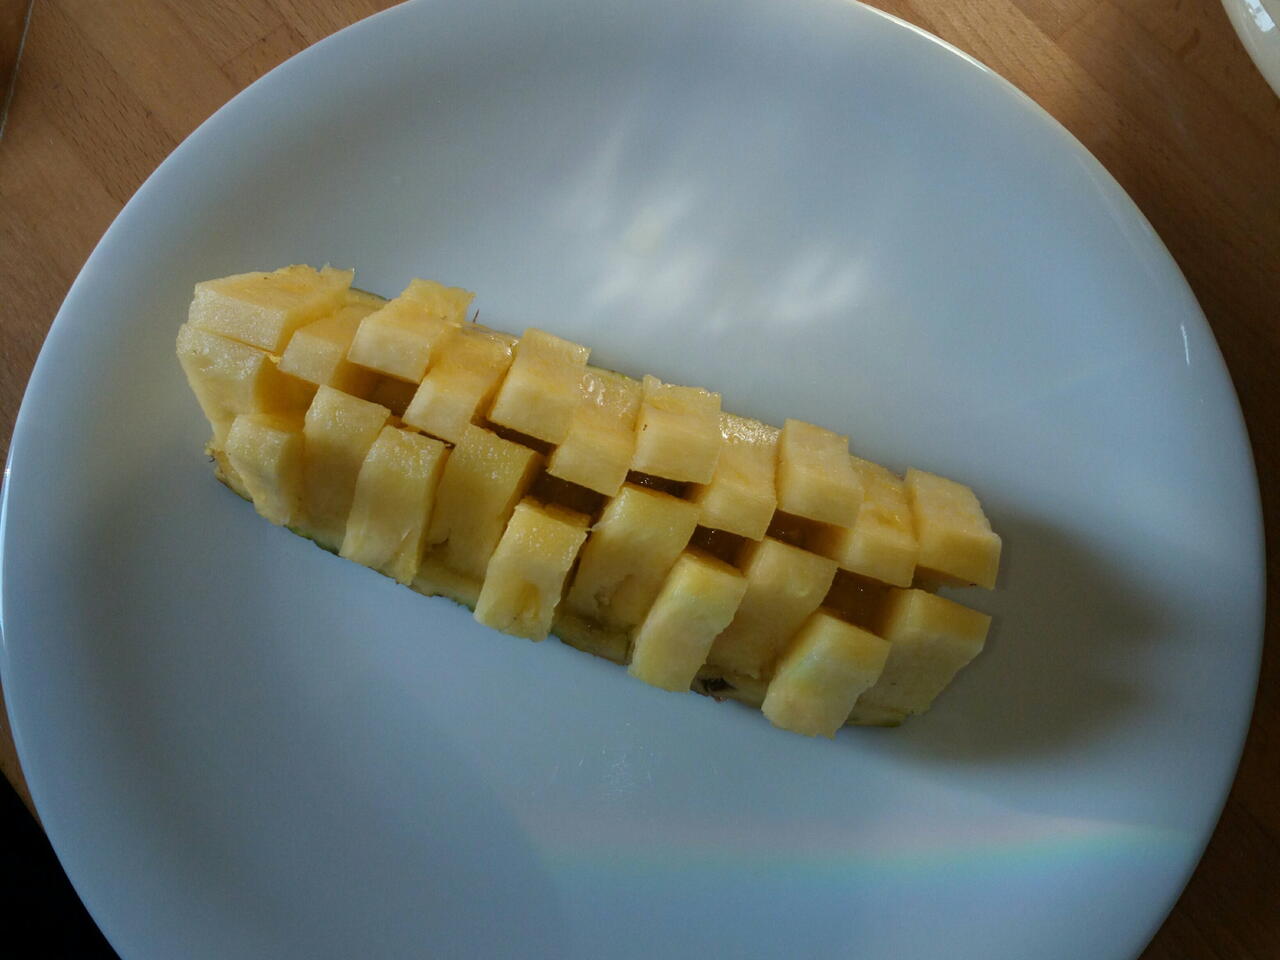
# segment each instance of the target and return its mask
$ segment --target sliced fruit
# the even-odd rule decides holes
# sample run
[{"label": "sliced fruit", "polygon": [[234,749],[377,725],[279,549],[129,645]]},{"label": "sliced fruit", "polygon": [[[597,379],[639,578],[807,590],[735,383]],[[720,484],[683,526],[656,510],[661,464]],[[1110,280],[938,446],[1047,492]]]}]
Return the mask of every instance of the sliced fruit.
[{"label": "sliced fruit", "polygon": [[335,551],[343,540],[360,470],[369,451],[390,415],[388,408],[346,394],[327,386],[321,386],[307,411],[304,423],[305,463],[305,511],[311,534],[322,545]]},{"label": "sliced fruit", "polygon": [[361,321],[379,306],[361,298],[342,306],[335,312],[299,328],[290,338],[279,363],[279,369],[283,372],[317,385],[327,385],[344,392],[359,396],[366,395],[377,379],[377,374],[347,360],[346,356]]},{"label": "sliced fruit", "polygon": [[552,444],[560,444],[567,434],[581,395],[581,384],[589,352],[588,348],[530,327],[515,345],[512,364],[496,395],[487,419],[498,425]]},{"label": "sliced fruit", "polygon": [[731,622],[747,589],[747,581],[737,569],[705,553],[687,549],[676,562],[635,636],[629,671],[631,675],[649,684],[672,691],[688,691],[700,668],[705,662],[713,641]]},{"label": "sliced fruit", "polygon": [[1001,551],[1001,538],[993,532],[976,495],[964,484],[912,468],[907,472],[905,480],[907,496],[913,513],[915,533],[919,543],[919,567],[945,580],[992,589],[996,582]]},{"label": "sliced fruit", "polygon": [[575,410],[566,435],[549,459],[547,470],[551,475],[577,484],[607,496],[615,496],[625,480],[632,461],[635,442],[635,423],[640,404],[641,384],[632,378],[610,371],[587,366],[581,380],[581,398]]},{"label": "sliced fruit", "polygon": [[467,426],[478,421],[487,410],[512,360],[512,339],[480,327],[463,326],[457,329],[441,346],[438,360],[428,372],[404,411],[405,422],[427,433],[453,443],[458,442]]},{"label": "sliced fruit", "polygon": [[750,541],[744,546],[738,564],[747,578],[746,593],[731,624],[714,642],[707,662],[731,672],[755,678],[767,677],[775,662],[804,622],[821,604],[835,577],[836,562],[766,536],[762,541]]},{"label": "sliced fruit", "polygon": [[422,305],[430,314],[455,325],[462,324],[466,319],[466,315],[475,296],[474,292],[458,287],[449,287],[435,281],[414,278],[400,296],[416,301]]},{"label": "sliced fruit", "polygon": [[362,321],[348,351],[348,360],[382,374],[417,384],[425,374],[436,348],[458,326],[457,322],[434,311],[418,299],[403,294],[368,315]]},{"label": "sliced fruit", "polygon": [[635,427],[635,448],[630,469],[673,481],[706,484],[712,480],[723,443],[720,428],[720,395],[700,388],[668,384],[647,374],[643,379],[641,404]]},{"label": "sliced fruit", "polygon": [[569,572],[587,535],[588,517],[528,498],[518,504],[488,564],[474,611],[475,619],[481,623],[510,634],[540,641],[548,635]]},{"label": "sliced fruit", "polygon": [[862,504],[853,527],[822,526],[815,528],[806,538],[806,547],[837,561],[842,569],[893,585],[905,587],[912,583],[919,550],[915,535],[912,512],[908,503],[904,481],[882,466],[854,457],[852,461],[863,491]]},{"label": "sliced fruit", "polygon": [[711,482],[691,487],[689,499],[700,507],[700,525],[756,540],[764,538],[777,506],[775,471],[779,430],[762,422],[722,412],[719,421],[723,444]]},{"label": "sliced fruit", "polygon": [[187,319],[193,326],[277,354],[283,350],[290,337],[298,328],[339,309],[355,272],[326,267],[319,271],[308,266],[294,265],[270,273],[252,272],[197,283]]},{"label": "sliced fruit", "polygon": [[303,491],[303,437],[301,420],[276,414],[242,414],[233,421],[225,441],[225,453],[261,516],[278,525],[287,526],[299,520]]},{"label": "sliced fruit", "polygon": [[305,410],[315,387],[281,373],[265,351],[195,327],[188,323],[180,327],[177,342],[177,354],[190,386],[212,427],[214,445],[221,449],[235,416],[246,413],[300,414]]},{"label": "sliced fruit", "polygon": [[516,506],[542,467],[542,457],[534,451],[472,424],[466,430],[450,455],[440,482],[428,534],[428,548],[444,566],[455,573],[478,580],[483,579],[488,563]]},{"label": "sliced fruit", "polygon": [[881,674],[890,651],[889,642],[867,631],[844,622],[828,611],[818,610],[809,617],[778,663],[762,704],[762,712],[778,727],[810,736],[832,737],[845,722],[859,697],[875,683]]},{"label": "sliced fruit", "polygon": [[876,683],[859,698],[853,712],[855,719],[860,713],[873,722],[889,722],[925,712],[958,671],[969,663],[983,649],[991,620],[989,616],[939,596],[917,589],[904,590],[894,589],[890,593],[882,618],[880,633],[890,644],[890,651],[882,673]]},{"label": "sliced fruit", "polygon": [[587,367],[588,348],[533,328],[517,339],[466,321],[471,293],[418,279],[390,302],[351,287],[350,272],[294,267],[203,283],[178,338],[178,356],[215,435],[206,447],[219,478],[269,519],[428,595],[443,595],[471,607],[478,621],[535,640],[553,632],[569,645],[625,665],[645,683],[750,703],[783,729],[830,737],[842,723],[894,725],[925,709],[984,644],[990,618],[918,588],[934,582],[994,584],[1001,544],[969,487],[916,470],[904,478],[849,454],[847,438],[809,423],[789,420],[782,430],[722,411],[718,393]]},{"label": "sliced fruit", "polygon": [[788,514],[824,523],[852,528],[855,523],[863,495],[860,481],[851,463],[847,437],[803,421],[787,419],[779,436],[777,475],[778,508]]},{"label": "sliced fruit", "polygon": [[422,555],[424,534],[434,500],[436,488],[447,457],[447,447],[438,440],[392,426],[383,426],[361,465],[340,551],[341,556],[380,571],[404,584],[411,584],[417,574]]},{"label": "sliced fruit", "polygon": [[565,602],[569,612],[614,629],[628,629],[640,624],[659,592],[666,577],[690,539],[697,522],[697,507],[670,495],[628,483],[617,496],[608,503],[582,551],[578,571]]}]

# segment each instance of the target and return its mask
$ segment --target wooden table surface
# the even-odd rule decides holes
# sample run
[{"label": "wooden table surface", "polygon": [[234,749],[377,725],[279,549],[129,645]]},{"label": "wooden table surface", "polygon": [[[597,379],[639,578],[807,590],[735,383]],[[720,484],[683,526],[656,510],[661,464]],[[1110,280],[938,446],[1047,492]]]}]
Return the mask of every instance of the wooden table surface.
[{"label": "wooden table surface", "polygon": [[[1187,276],[1222,347],[1250,428],[1269,528],[1280,522],[1276,373],[1280,368],[1280,104],[1244,54],[1217,0],[877,0],[873,4],[939,35],[994,68],[1042,104],[1107,166],[1154,225]],[[232,95],[289,55],[389,3],[357,0],[36,0],[0,152],[0,430],[5,453],[27,377],[55,312],[92,247],[141,182],[190,131]],[[1145,960],[1273,960],[1280,957],[1280,644],[1273,611],[1253,725],[1234,788],[1203,861],[1176,907],[1144,955]],[[16,50],[23,0],[0,0],[0,85]],[[0,763],[7,778],[26,794],[4,715],[0,710]],[[1275,577],[1270,577],[1270,609],[1280,610]],[[1274,539],[1268,536],[1268,570],[1276,558]]]}]

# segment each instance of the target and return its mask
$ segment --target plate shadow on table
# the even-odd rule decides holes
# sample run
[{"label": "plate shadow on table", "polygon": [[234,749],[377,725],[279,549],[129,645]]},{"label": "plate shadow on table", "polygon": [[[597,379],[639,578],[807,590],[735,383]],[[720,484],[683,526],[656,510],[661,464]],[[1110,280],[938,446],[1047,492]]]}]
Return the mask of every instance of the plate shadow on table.
[{"label": "plate shadow on table", "polygon": [[1149,704],[1140,682],[1140,647],[1158,643],[1168,622],[1157,600],[1135,575],[1098,550],[1033,517],[1003,513],[992,521],[1004,538],[1001,579],[994,595],[974,590],[948,591],[951,598],[994,614],[985,651],[943,692],[928,715],[910,720],[886,739],[882,730],[857,730],[852,739],[860,749],[892,750],[896,756],[955,764],[1014,763],[1044,755],[1068,753],[1107,735]]}]

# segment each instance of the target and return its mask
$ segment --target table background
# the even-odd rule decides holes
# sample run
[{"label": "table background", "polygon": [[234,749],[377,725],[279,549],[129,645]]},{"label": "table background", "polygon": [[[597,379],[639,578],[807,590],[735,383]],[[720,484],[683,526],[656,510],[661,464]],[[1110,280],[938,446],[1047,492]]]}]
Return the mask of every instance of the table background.
[{"label": "table background", "polygon": [[[1032,96],[1085,144],[1129,192],[1169,247],[1199,298],[1234,378],[1253,442],[1269,529],[1280,524],[1280,485],[1274,482],[1279,453],[1277,372],[1280,368],[1280,104],[1244,54],[1217,0],[874,0],[871,4],[926,28],[980,59]],[[232,95],[284,59],[338,29],[391,3],[366,0],[35,0],[0,153],[0,454],[5,454],[25,384],[46,331],[85,258],[122,206],[175,145]],[[1143,960],[1275,960],[1280,954],[1280,642],[1272,612],[1253,725],[1234,788],[1201,865]],[[25,2],[0,0],[0,93],[18,53]],[[0,769],[30,806],[4,713],[0,709]],[[1276,576],[1267,589],[1271,611],[1280,609]],[[1268,572],[1276,560],[1274,536],[1268,536]]]}]

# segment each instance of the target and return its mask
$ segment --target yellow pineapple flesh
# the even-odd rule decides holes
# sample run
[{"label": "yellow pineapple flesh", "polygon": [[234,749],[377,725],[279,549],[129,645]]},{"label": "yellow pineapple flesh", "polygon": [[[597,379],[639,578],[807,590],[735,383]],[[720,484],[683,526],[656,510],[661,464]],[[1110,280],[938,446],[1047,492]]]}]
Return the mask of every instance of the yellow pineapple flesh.
[{"label": "yellow pineapple flesh", "polygon": [[778,508],[788,514],[823,523],[849,527],[854,526],[862,500],[862,486],[850,460],[847,438],[807,422],[789,419],[784,424],[779,438],[777,476]]},{"label": "yellow pineapple flesh", "polygon": [[281,353],[294,331],[313,320],[330,313],[342,303],[355,273],[326,267],[318,271],[308,266],[294,265],[269,273],[258,272],[241,274],[203,282],[196,285],[188,319],[192,326],[277,354]]},{"label": "yellow pineapple flesh", "polygon": [[458,325],[456,321],[433,312],[419,300],[402,295],[372,312],[362,320],[348,352],[348,360],[376,372],[416,384],[423,378],[437,348]]},{"label": "yellow pineapple flesh", "polygon": [[280,371],[316,385],[327,385],[348,394],[365,396],[379,376],[375,372],[357,365],[347,359],[347,353],[361,321],[377,308],[377,304],[358,299],[298,329],[289,340],[279,363]]},{"label": "yellow pineapple flesh", "polygon": [[401,297],[415,301],[424,307],[429,314],[454,325],[461,325],[466,319],[466,315],[475,296],[473,292],[460,287],[450,287],[435,281],[414,278],[402,293]]},{"label": "yellow pineapple flesh", "polygon": [[990,589],[994,587],[999,567],[1002,540],[993,531],[974,492],[963,484],[913,468],[906,473],[905,482],[907,496],[914,518],[914,526],[919,545],[919,566],[945,580],[965,585],[975,585]]},{"label": "yellow pineapple flesh", "polygon": [[315,387],[281,373],[265,351],[195,327],[188,323],[180,328],[177,343],[178,358],[195,395],[212,427],[214,445],[221,449],[233,421],[239,414],[256,413],[301,414],[306,409]]},{"label": "yellow pineapple flesh", "polygon": [[721,395],[695,387],[667,384],[649,374],[642,380],[642,397],[635,428],[635,445],[631,467],[635,471],[674,481],[706,484],[712,480],[723,443],[719,420]]},{"label": "yellow pineapple flesh", "polygon": [[852,461],[863,491],[863,500],[853,527],[824,525],[817,528],[806,539],[806,547],[837,561],[842,569],[892,585],[906,587],[912,583],[919,551],[914,530],[914,521],[903,480],[882,466],[854,457]]},{"label": "yellow pineapple flesh", "polygon": [[991,617],[947,599],[918,589],[892,589],[882,616],[880,633],[890,644],[889,655],[878,681],[858,699],[857,709],[871,711],[899,719],[925,712],[958,671],[972,661],[983,649]]},{"label": "yellow pineapple flesh", "polygon": [[578,572],[566,599],[569,611],[611,628],[629,629],[639,624],[660,590],[668,573],[693,535],[698,510],[692,505],[666,493],[627,483],[617,497],[608,503],[582,551]]},{"label": "yellow pineapple flesh", "polygon": [[836,563],[792,545],[768,537],[758,542],[747,542],[738,561],[747,581],[746,593],[731,624],[715,639],[708,661],[733,673],[755,678],[767,676],[777,658],[811,613],[817,609],[830,589],[836,573]]},{"label": "yellow pineapple flesh", "polygon": [[510,365],[512,357],[512,341],[507,336],[483,329],[465,326],[457,329],[441,346],[439,358],[421,381],[404,412],[404,420],[409,425],[451,443],[457,443],[468,426],[476,422],[485,413]]},{"label": "yellow pineapple flesh", "polygon": [[438,489],[427,540],[429,549],[448,570],[478,581],[483,579],[486,568],[516,505],[528,489],[542,465],[542,457],[536,452],[472,424],[466,430],[448,458]]},{"label": "yellow pineapple flesh", "polygon": [[512,635],[540,641],[548,635],[570,569],[587,535],[588,517],[553,505],[547,506],[530,498],[517,505],[497,547],[489,561],[474,612],[475,620]]},{"label": "yellow pineapple flesh", "polygon": [[736,568],[711,556],[690,549],[680,556],[635,635],[629,671],[631,675],[647,683],[670,691],[687,691],[706,659],[714,640],[731,622],[747,589],[747,580]]},{"label": "yellow pineapple flesh", "polygon": [[530,327],[515,345],[512,364],[497,393],[488,416],[494,424],[552,444],[561,443],[567,434],[581,395],[581,384],[589,354],[589,348]]},{"label": "yellow pineapple flesh", "polygon": [[762,712],[775,726],[810,736],[832,737],[847,720],[859,697],[879,679],[890,651],[889,641],[841,620],[830,612],[820,609],[809,617],[778,664],[761,705]]},{"label": "yellow pineapple flesh", "polygon": [[625,480],[632,461],[635,443],[635,423],[640,404],[641,386],[638,381],[615,372],[586,367],[581,379],[581,398],[573,414],[565,437],[549,458],[547,469],[548,473],[609,497],[615,496]]},{"label": "yellow pineapple flesh", "polygon": [[420,566],[426,525],[432,509],[437,485],[447,457],[445,445],[437,440],[387,424],[382,428],[361,465],[340,551],[341,556],[382,572],[403,584],[412,584]]},{"label": "yellow pineapple flesh", "polygon": [[754,420],[723,412],[720,417],[720,427],[723,443],[715,471],[709,484],[693,485],[689,499],[700,507],[699,523],[703,526],[756,540],[764,538],[777,507],[775,479],[779,429]]},{"label": "yellow pineapple flesh", "polygon": [[318,389],[304,420],[305,467],[304,472],[304,502],[306,514],[314,538],[326,548],[337,550],[342,542],[360,471],[366,457],[390,415],[386,407],[343,393],[326,385]]},{"label": "yellow pineapple flesh", "polygon": [[226,438],[225,453],[252,500],[259,514],[274,524],[288,526],[297,520],[302,505],[304,450],[301,420],[276,414],[242,414],[234,420]]},{"label": "yellow pineapple flesh", "polygon": [[351,271],[290,267],[274,273],[244,274],[200,284],[177,343],[179,360],[214,434],[207,447],[219,477],[267,518],[428,595],[445,596],[473,608],[477,621],[532,640],[553,633],[574,647],[628,666],[632,676],[664,689],[694,691],[759,707],[776,726],[812,736],[830,736],[844,723],[894,725],[925,710],[985,643],[989,617],[919,587],[932,581],[993,586],[1001,544],[970,488],[915,469],[904,478],[850,454],[844,434],[792,419],[781,429],[722,410],[719,393],[587,367],[588,348],[532,328],[519,339],[465,321],[473,295],[460,288],[416,279],[392,302],[353,288]]}]

